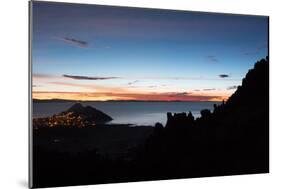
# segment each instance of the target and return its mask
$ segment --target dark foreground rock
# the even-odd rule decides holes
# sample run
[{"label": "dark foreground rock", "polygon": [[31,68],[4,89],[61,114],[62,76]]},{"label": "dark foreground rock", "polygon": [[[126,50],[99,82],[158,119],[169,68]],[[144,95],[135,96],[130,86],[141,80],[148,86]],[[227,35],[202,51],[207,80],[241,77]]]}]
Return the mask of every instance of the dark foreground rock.
[{"label": "dark foreground rock", "polygon": [[[121,127],[103,132],[95,132],[99,130],[86,130],[89,128],[75,128],[69,131],[57,127],[38,129],[35,134],[33,159],[34,187],[43,187],[120,182],[152,180],[228,175],[241,174],[264,173],[269,172],[269,66],[268,57],[256,63],[254,68],[248,72],[241,85],[228,101],[218,106],[214,106],[214,110],[201,110],[201,117],[195,120],[191,113],[179,113],[175,114],[169,113],[166,127],[159,123],[156,124],[153,131],[147,132],[145,137],[138,141],[136,147],[122,148],[135,139],[137,134],[142,132],[133,127],[125,129]],[[75,153],[65,150],[66,145],[70,148],[74,147],[82,150]],[[124,137],[131,139],[124,141],[117,138],[118,133]],[[81,113],[79,104],[72,112]],[[88,148],[89,142],[98,148]],[[46,141],[52,141],[51,144],[40,144]],[[101,153],[98,147],[108,153]],[[117,149],[119,156],[113,156]],[[86,137],[87,142],[80,142]],[[67,141],[71,138],[71,143],[62,141]],[[55,136],[60,136],[58,141]],[[112,149],[108,151],[104,149]]]},{"label": "dark foreground rock", "polygon": [[147,141],[144,147],[139,160],[142,169],[147,164],[155,168],[150,170],[148,178],[174,178],[210,176],[258,173],[265,173],[269,172],[269,65],[268,58],[259,61],[255,64],[254,68],[249,71],[236,91],[227,101],[218,106],[214,105],[214,111],[206,110],[201,110],[201,117],[194,120],[192,114],[180,113],[173,114],[168,112],[167,116],[168,120],[165,128],[158,125],[153,134]]}]

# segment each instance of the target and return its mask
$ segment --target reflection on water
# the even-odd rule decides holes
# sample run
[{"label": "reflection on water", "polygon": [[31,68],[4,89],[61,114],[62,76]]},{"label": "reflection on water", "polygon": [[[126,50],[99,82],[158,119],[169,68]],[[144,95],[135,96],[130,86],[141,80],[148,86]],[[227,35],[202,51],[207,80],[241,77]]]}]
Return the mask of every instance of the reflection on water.
[{"label": "reflection on water", "polygon": [[[167,119],[165,114],[168,112],[176,113],[183,112],[187,112],[191,111],[195,117],[200,116],[200,110],[204,109],[208,109],[212,110],[214,103],[218,104],[221,102],[82,102],[83,105],[88,105],[98,109],[102,111],[112,117],[114,119],[110,123],[126,124],[128,123],[138,125],[153,125],[158,122],[165,124]],[[53,102],[46,102],[42,103],[33,103],[33,117],[44,117],[59,113],[66,110],[72,106],[75,102],[59,102],[61,103]]]}]

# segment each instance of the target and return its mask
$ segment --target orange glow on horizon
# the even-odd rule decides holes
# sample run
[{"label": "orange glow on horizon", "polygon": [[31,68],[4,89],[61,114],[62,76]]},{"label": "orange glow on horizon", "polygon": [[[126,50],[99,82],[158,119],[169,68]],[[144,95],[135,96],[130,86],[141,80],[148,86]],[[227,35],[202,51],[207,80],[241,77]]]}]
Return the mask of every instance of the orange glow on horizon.
[{"label": "orange glow on horizon", "polygon": [[76,100],[83,101],[96,101],[119,100],[129,100],[152,101],[220,101],[227,100],[230,95],[225,94],[225,95],[219,94],[221,95],[209,94],[192,94],[170,93],[100,93],[78,92],[46,92],[42,91],[42,92],[37,91],[32,94],[33,99],[46,99],[44,100],[51,99]]}]

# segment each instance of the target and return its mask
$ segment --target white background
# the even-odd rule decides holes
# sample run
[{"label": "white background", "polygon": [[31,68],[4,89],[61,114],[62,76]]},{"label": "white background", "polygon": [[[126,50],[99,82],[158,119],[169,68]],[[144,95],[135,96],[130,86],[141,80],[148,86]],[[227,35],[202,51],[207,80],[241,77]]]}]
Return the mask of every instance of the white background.
[{"label": "white background", "polygon": [[[281,188],[281,134],[280,129],[281,109],[280,100],[281,96],[280,91],[281,73],[280,64],[281,51],[280,46],[281,42],[280,38],[281,32],[281,7],[278,0],[186,0],[143,0],[139,1],[127,0],[105,0],[101,1],[93,0],[68,0],[68,2],[77,2],[101,4],[130,6],[173,9],[192,10],[216,12],[270,15],[270,82],[271,87],[270,94],[270,99],[271,103],[270,110],[270,140],[271,144],[270,165],[270,174],[220,177],[164,181],[142,182],[136,183],[114,184],[74,187],[68,188],[89,188],[106,189],[111,188],[122,189],[165,188],[213,188],[220,189],[231,188],[235,189],[240,188]],[[0,148],[0,189],[13,188],[27,188],[28,172],[28,0],[2,0],[0,8],[0,49],[0,83]]]}]

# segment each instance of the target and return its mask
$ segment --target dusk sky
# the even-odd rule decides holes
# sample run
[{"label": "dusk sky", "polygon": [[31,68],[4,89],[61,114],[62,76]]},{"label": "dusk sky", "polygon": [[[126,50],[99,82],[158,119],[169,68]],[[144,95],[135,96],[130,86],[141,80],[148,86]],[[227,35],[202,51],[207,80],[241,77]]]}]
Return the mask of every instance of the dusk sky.
[{"label": "dusk sky", "polygon": [[32,58],[33,80],[33,98],[40,99],[106,100],[172,100],[195,101],[218,101],[228,98],[236,89],[249,69],[253,67],[256,61],[267,56],[268,36],[268,18],[260,16],[249,16],[201,13],[197,12],[145,9],[72,4],[33,2],[33,23]]}]

